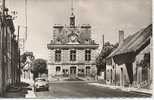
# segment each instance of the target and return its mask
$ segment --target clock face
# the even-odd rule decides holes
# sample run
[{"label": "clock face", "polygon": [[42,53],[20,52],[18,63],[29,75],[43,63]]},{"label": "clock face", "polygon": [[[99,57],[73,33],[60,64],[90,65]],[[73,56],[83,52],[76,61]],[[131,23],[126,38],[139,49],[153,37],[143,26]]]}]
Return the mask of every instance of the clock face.
[{"label": "clock face", "polygon": [[76,39],[76,36],[74,35],[73,34],[70,38],[73,43]]}]

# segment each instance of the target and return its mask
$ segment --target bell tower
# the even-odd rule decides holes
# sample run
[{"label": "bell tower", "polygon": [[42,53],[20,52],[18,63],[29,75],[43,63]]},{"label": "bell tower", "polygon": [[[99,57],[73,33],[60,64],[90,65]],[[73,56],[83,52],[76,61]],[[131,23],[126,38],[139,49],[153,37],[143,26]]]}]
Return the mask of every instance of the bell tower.
[{"label": "bell tower", "polygon": [[75,27],[75,18],[73,5],[73,0],[71,0],[71,10],[70,23],[70,27],[73,28]]}]

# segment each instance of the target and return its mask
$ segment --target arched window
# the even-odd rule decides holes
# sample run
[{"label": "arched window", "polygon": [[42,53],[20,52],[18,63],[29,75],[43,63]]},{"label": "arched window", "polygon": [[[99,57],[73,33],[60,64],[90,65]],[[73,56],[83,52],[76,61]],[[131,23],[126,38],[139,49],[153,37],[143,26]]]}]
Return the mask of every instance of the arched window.
[{"label": "arched window", "polygon": [[62,67],[58,66],[56,68],[56,72],[60,72],[61,68]]}]

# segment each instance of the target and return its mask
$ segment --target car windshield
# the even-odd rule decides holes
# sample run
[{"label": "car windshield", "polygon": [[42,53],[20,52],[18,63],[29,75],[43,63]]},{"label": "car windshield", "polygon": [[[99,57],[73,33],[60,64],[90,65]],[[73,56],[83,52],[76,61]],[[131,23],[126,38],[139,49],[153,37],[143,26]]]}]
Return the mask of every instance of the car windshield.
[{"label": "car windshield", "polygon": [[39,79],[35,80],[38,82],[47,81],[45,79]]}]

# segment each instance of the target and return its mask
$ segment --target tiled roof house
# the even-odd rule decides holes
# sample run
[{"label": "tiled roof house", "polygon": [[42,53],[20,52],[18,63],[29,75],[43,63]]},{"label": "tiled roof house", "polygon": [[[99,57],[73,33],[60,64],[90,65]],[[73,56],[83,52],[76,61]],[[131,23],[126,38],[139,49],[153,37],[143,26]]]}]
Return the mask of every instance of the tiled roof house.
[{"label": "tiled roof house", "polygon": [[[137,79],[138,76],[136,75],[140,73],[143,77],[143,66],[140,66],[138,63],[144,60],[145,56],[145,55],[149,54],[150,56],[151,51],[151,47],[152,29],[152,24],[150,25],[144,29],[142,29],[134,34],[129,36],[125,39],[124,38],[124,32],[119,32],[119,47],[112,52],[107,58],[107,59],[112,61],[112,65],[110,65],[111,70],[107,72],[110,72],[110,74],[112,69],[112,82],[109,83],[115,82],[116,80],[116,74],[118,74],[118,71],[117,72],[113,70],[117,70],[119,69],[119,77],[119,81],[121,85],[124,85],[126,83],[123,81],[127,80],[131,85],[133,82],[133,81],[142,80],[142,81],[146,79],[140,78],[142,79]],[[142,68],[142,71],[138,72],[138,68]],[[149,62],[146,63],[150,63],[150,60]],[[108,64],[107,66],[109,66]],[[114,72],[114,76],[113,74]],[[122,71],[124,72],[121,72]],[[134,76],[135,75],[137,76]]]}]

